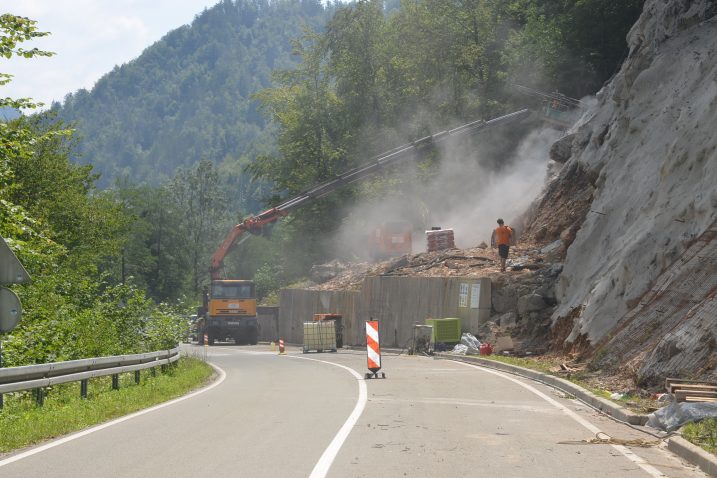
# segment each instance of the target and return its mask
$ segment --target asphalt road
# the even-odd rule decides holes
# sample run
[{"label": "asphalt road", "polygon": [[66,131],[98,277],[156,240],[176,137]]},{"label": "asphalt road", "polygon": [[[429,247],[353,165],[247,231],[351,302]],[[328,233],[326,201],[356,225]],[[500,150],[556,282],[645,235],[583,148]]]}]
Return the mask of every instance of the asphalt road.
[{"label": "asphalt road", "polygon": [[[439,477],[687,477],[706,476],[660,446],[645,448],[580,443],[601,431],[619,439],[654,438],[605,417],[547,387],[509,375],[454,362],[384,353],[383,370],[388,378],[365,380],[366,354],[360,351],[304,354],[289,347],[287,355],[278,355],[266,346],[242,347],[223,345],[208,348],[208,359],[221,370],[212,387],[173,403],[99,429],[92,429],[0,460],[0,477],[213,477]],[[192,345],[189,352],[200,354],[203,348]]]}]

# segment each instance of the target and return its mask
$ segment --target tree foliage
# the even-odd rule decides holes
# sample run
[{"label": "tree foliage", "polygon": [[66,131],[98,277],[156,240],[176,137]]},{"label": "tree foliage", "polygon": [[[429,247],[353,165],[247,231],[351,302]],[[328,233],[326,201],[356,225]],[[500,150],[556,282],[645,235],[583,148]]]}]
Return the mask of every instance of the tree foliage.
[{"label": "tree foliage", "polygon": [[[50,114],[45,113],[0,123],[0,233],[32,276],[32,283],[13,287],[23,303],[23,316],[17,328],[2,336],[4,365],[19,365],[143,351],[176,343],[178,339],[176,314],[169,314],[157,308],[141,291],[129,284],[115,284],[103,270],[125,241],[130,221],[120,205],[106,194],[97,192],[92,167],[73,164],[69,159],[74,147],[73,132]],[[6,14],[0,17],[0,52],[6,58],[16,54],[27,58],[48,53],[35,49],[25,50],[17,44],[45,34],[37,32],[34,21]],[[38,105],[28,99],[18,100],[6,99],[3,104],[15,107],[31,108]]]}]

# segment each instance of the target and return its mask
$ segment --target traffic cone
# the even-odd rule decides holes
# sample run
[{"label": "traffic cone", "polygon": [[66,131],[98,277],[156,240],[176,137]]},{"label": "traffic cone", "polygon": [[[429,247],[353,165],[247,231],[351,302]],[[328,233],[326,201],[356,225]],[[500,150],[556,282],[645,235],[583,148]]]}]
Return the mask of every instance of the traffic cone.
[{"label": "traffic cone", "polygon": [[284,340],[285,339],[281,338],[279,340],[279,354],[285,354]]}]

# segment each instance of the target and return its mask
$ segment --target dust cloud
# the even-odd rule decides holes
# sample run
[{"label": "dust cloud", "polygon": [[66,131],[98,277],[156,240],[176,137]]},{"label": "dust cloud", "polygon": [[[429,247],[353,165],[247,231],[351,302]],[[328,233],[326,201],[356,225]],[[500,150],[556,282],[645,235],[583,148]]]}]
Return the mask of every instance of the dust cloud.
[{"label": "dust cloud", "polygon": [[454,230],[456,248],[475,247],[484,241],[488,244],[498,216],[503,218],[507,225],[512,225],[538,195],[544,186],[548,172],[550,146],[561,136],[560,132],[548,127],[528,133],[509,157],[504,158],[497,167],[487,164],[475,150],[467,150],[467,145],[463,143],[441,148],[437,168],[429,174],[416,163],[404,163],[363,188],[383,191],[376,198],[354,205],[345,215],[344,223],[334,238],[334,252],[337,258],[348,260],[364,260],[371,257],[367,239],[373,228],[395,221],[409,222],[413,230],[412,243],[414,253],[426,250],[425,231],[434,226]]}]

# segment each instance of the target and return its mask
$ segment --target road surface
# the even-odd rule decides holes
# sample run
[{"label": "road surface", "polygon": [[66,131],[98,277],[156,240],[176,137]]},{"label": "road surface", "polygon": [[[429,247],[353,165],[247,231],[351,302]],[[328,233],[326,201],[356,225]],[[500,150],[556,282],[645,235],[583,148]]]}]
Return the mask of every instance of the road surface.
[{"label": "road surface", "polygon": [[[388,378],[365,380],[366,355],[361,350],[303,354],[292,347],[282,356],[264,346],[243,347],[221,345],[208,348],[208,360],[219,368],[217,380],[207,389],[147,412],[0,459],[0,477],[155,477],[368,477],[372,478],[417,477],[681,477],[706,476],[667,451],[663,446],[643,448],[580,443],[601,431],[621,439],[653,438],[603,416],[556,390],[521,378],[457,362],[384,353],[382,368]],[[190,346],[187,351],[201,356],[202,347]]]}]

